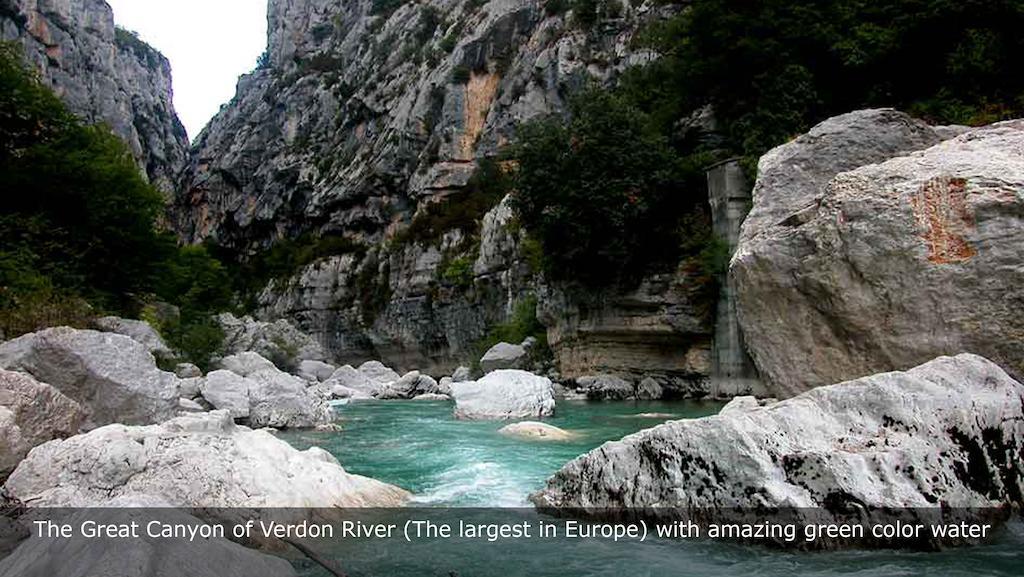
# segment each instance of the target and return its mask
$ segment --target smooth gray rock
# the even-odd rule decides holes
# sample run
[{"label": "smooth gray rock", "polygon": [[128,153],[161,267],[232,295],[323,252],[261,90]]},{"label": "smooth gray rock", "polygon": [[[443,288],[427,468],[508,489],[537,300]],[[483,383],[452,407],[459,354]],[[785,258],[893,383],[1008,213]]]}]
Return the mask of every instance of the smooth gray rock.
[{"label": "smooth gray rock", "polygon": [[51,386],[37,381],[28,374],[0,370],[0,478],[6,478],[33,447],[56,438],[63,438],[77,434],[86,416],[80,405]]},{"label": "smooth gray rock", "polygon": [[409,494],[398,488],[372,479],[347,473],[330,453],[315,447],[300,452],[268,432],[235,425],[226,410],[178,417],[160,425],[134,427],[111,425],[61,441],[52,441],[36,448],[8,479],[3,488],[13,497],[37,507],[102,507],[115,497],[142,494],[160,497],[173,507],[383,507],[400,506]]},{"label": "smooth gray rock", "polygon": [[598,400],[620,400],[636,398],[636,389],[633,384],[617,376],[605,374],[601,375],[587,376],[576,379],[577,390],[591,399]]},{"label": "smooth gray rock", "polygon": [[328,380],[336,372],[336,367],[327,363],[321,361],[307,360],[299,362],[298,371],[298,376],[312,382],[322,382]]},{"label": "smooth gray rock", "polygon": [[501,342],[491,347],[483,356],[480,360],[480,364],[481,370],[485,373],[501,369],[520,369],[524,368],[528,358],[528,353],[521,345],[517,345]]},{"label": "smooth gray rock", "polygon": [[175,367],[174,373],[179,377],[183,379],[194,378],[203,376],[202,370],[197,366],[191,363],[178,363]]},{"label": "smooth gray rock", "polygon": [[[185,575],[192,577],[294,577],[297,573],[288,561],[244,547],[225,538],[198,539],[192,542],[185,539],[153,538],[143,529],[139,538],[123,539],[84,538],[77,530],[71,538],[42,537],[33,535],[8,556],[0,561],[0,576],[39,577],[63,576],[90,577],[177,577]],[[132,496],[126,499],[116,499],[105,509],[82,510],[60,518],[62,522],[77,528],[87,521],[105,525],[118,526],[134,522],[141,528],[151,521],[158,521],[167,525],[198,526],[204,522],[180,510],[172,509],[166,501],[148,496]]]},{"label": "smooth gray rock", "polygon": [[110,332],[127,336],[146,347],[149,352],[158,358],[171,358],[174,354],[157,331],[145,321],[128,319],[112,316],[108,316],[94,320],[97,329],[104,332]]},{"label": "smooth gray rock", "polygon": [[438,382],[428,375],[424,375],[417,371],[411,371],[398,380],[381,388],[375,396],[379,399],[408,399],[426,394],[435,394],[439,392]]},{"label": "smooth gray rock", "polygon": [[331,386],[331,397],[337,399],[370,399],[374,397],[364,391],[338,384]]},{"label": "smooth gray rock", "polygon": [[954,508],[1024,506],[1024,466],[1018,457],[1024,449],[1024,388],[995,364],[976,355],[964,354],[953,357],[941,357],[906,372],[885,373],[835,385],[817,388],[790,399],[759,408],[753,398],[735,402],[718,416],[669,422],[604,445],[564,465],[532,499],[541,508],[657,507],[669,515],[704,514],[723,522],[732,509],[816,508],[824,516],[845,510],[836,501],[872,508]]},{"label": "smooth gray rock", "polygon": [[555,408],[552,384],[549,379],[522,370],[496,370],[475,381],[461,382],[452,384],[452,396],[456,403],[454,411],[456,418],[474,420],[497,420],[539,418],[553,415]]},{"label": "smooth gray rock", "polygon": [[28,334],[0,344],[0,368],[24,371],[81,404],[87,415],[83,426],[88,429],[113,422],[132,424],[145,424],[163,421],[176,415],[179,379],[173,374],[159,370],[152,355],[139,343],[124,335],[59,327]]},{"label": "smooth gray rock", "polygon": [[255,388],[254,382],[233,372],[226,370],[217,370],[209,373],[202,381],[200,388],[200,395],[216,409],[228,411],[232,418],[237,419],[249,418],[250,406],[249,390]]},{"label": "smooth gray rock", "polygon": [[909,368],[940,355],[971,351],[986,356],[1020,379],[1024,374],[1024,348],[1012,337],[1024,323],[1024,307],[1011,304],[1024,300],[1024,263],[1019,259],[1024,241],[1024,121],[1012,121],[977,129],[940,143],[931,129],[898,113],[884,110],[859,112],[828,120],[805,135],[768,153],[761,161],[753,211],[743,227],[740,246],[730,265],[740,321],[749,349],[772,396],[788,397],[810,388],[888,370]]}]

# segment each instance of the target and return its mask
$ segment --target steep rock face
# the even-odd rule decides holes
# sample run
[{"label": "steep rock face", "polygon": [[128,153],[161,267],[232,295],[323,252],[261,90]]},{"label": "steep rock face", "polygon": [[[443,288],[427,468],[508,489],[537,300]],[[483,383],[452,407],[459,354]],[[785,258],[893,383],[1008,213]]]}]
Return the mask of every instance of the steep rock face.
[{"label": "steep rock face", "polygon": [[39,72],[42,79],[66,103],[70,110],[90,123],[105,123],[125,141],[152,183],[169,195],[173,192],[178,172],[185,166],[188,148],[187,136],[173,109],[170,64],[160,53],[126,32],[115,29],[111,8],[104,0],[0,0],[0,40],[17,40],[24,48],[26,58]]},{"label": "steep rock face", "polygon": [[[400,369],[441,375],[474,358],[476,344],[538,287],[506,201],[484,215],[479,230],[450,229],[431,239],[402,237],[404,226],[431,204],[462,191],[481,158],[489,158],[513,137],[515,126],[534,117],[564,111],[569,95],[591,80],[608,83],[624,69],[657,57],[629,45],[639,27],[679,8],[638,1],[624,3],[621,16],[589,26],[576,26],[571,14],[549,14],[541,0],[441,0],[400,4],[393,12],[376,13],[370,0],[342,4],[325,0],[271,1],[266,65],[240,81],[237,94],[198,139],[176,203],[177,227],[187,241],[211,239],[245,253],[303,234],[348,238],[363,247],[312,263],[289,279],[273,281],[259,297],[259,319],[286,318],[319,341],[330,358],[344,364],[379,358]],[[641,378],[653,372],[667,385],[700,395],[709,363],[711,329],[706,311],[696,310],[688,276],[676,280],[669,274],[653,278],[633,294],[609,297],[599,304],[575,302],[575,297],[550,308],[554,351],[570,376],[616,371]]]},{"label": "steep rock face", "polygon": [[477,160],[507,140],[517,122],[564,108],[566,93],[592,76],[602,79],[650,55],[632,52],[627,45],[639,22],[663,10],[626,2],[620,18],[605,22],[590,33],[570,27],[562,15],[547,16],[540,0],[439,0],[402,3],[391,12],[375,10],[372,0],[341,3],[331,0],[270,1],[267,65],[240,80],[236,97],[199,137],[178,201],[178,227],[187,240],[215,239],[223,244],[242,248],[265,245],[277,237],[306,230],[335,231],[377,239],[393,222],[407,218],[421,203],[464,186]]},{"label": "steep rock face", "polygon": [[710,307],[706,306],[707,299],[702,293],[707,286],[685,264],[673,273],[656,274],[645,278],[638,288],[624,294],[581,294],[553,286],[544,286],[539,295],[539,316],[547,327],[548,338],[563,377],[572,378],[603,373],[608,373],[639,380],[648,377],[655,378],[675,396],[702,395],[708,392],[706,378],[710,374],[713,326]]},{"label": "steep rock face", "polygon": [[732,404],[718,416],[670,422],[607,444],[565,465],[533,499],[541,508],[613,508],[662,509],[665,515],[710,514],[713,518],[726,519],[738,509],[753,510],[820,508],[822,514],[842,514],[850,505],[873,509],[1024,506],[1024,388],[993,363],[975,355],[966,354],[940,358],[905,372],[886,373],[815,389],[788,400],[762,407],[752,399]]},{"label": "steep rock face", "polygon": [[968,351],[985,355],[1019,379],[1024,373],[1024,352],[1020,327],[1024,325],[1024,266],[1020,260],[1024,234],[1024,122],[1013,121],[971,131],[940,143],[949,132],[935,130],[890,110],[858,112],[831,119],[801,137],[768,153],[761,161],[754,208],[743,228],[740,246],[731,264],[740,320],[752,355],[773,396],[791,396],[809,388],[887,370],[905,369],[939,355]]}]

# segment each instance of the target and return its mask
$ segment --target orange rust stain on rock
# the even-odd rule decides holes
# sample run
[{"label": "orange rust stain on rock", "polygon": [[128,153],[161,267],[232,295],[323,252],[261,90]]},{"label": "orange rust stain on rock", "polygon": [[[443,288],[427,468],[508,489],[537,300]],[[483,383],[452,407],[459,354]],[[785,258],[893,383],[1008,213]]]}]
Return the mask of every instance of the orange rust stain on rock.
[{"label": "orange rust stain on rock", "polygon": [[481,74],[473,73],[466,86],[466,90],[464,114],[464,129],[459,141],[457,160],[472,160],[478,138],[484,127],[487,116],[494,101],[501,78],[496,74],[485,73]]},{"label": "orange rust stain on rock", "polygon": [[939,264],[949,264],[967,261],[976,255],[976,250],[966,239],[967,233],[974,229],[975,223],[973,214],[966,202],[966,180],[962,178],[944,176],[934,178],[925,183],[918,192],[911,197],[910,202],[916,219],[923,230],[922,235],[928,249],[928,261]]}]

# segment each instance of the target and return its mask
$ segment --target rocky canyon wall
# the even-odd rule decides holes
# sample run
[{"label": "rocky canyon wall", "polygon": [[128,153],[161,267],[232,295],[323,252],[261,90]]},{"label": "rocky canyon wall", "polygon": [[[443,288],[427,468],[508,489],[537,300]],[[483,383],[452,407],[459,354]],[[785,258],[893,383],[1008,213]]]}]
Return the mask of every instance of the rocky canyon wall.
[{"label": "rocky canyon wall", "polygon": [[90,123],[104,123],[125,141],[148,178],[169,197],[174,191],[179,171],[185,166],[188,150],[187,136],[173,109],[170,65],[162,55],[128,32],[115,28],[111,7],[102,0],[0,0],[0,41],[17,41],[23,48],[26,59],[38,72],[41,78],[64,101],[71,111]]}]

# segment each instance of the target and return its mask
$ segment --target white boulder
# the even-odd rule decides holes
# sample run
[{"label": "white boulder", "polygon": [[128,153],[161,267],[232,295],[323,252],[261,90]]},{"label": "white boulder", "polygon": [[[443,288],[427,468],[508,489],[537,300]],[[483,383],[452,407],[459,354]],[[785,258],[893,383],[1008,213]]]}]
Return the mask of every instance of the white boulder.
[{"label": "white boulder", "polygon": [[51,386],[37,381],[27,374],[0,370],[0,478],[6,477],[29,452],[32,448],[52,439],[68,437],[78,433],[84,419],[85,414],[80,405]]},{"label": "white boulder", "polygon": [[752,212],[742,227],[740,243],[729,267],[739,320],[752,357],[773,396],[790,397],[807,389],[885,371],[907,369],[941,355],[971,351],[991,359],[1017,378],[1024,378],[1024,347],[1016,336],[1024,324],[1024,307],[1010,304],[1024,301],[1024,154],[1024,119],[974,129],[952,139],[894,110],[858,111],[825,121],[806,134],[767,153],[760,162]]},{"label": "white boulder", "polygon": [[232,418],[237,419],[249,418],[250,406],[249,391],[256,386],[253,381],[227,370],[217,370],[209,373],[202,381],[199,394],[216,409],[228,411]]},{"label": "white boulder", "polygon": [[489,419],[493,420],[537,418],[551,416],[554,412],[555,404],[551,380],[525,371],[507,369],[494,371],[476,381],[452,383],[452,396],[456,403],[454,411],[456,418],[479,420]]},{"label": "white boulder", "polygon": [[106,505],[119,496],[143,494],[159,497],[174,507],[201,508],[275,508],[392,507],[404,504],[409,494],[399,488],[372,479],[347,473],[333,456],[318,447],[299,451],[265,431],[235,425],[227,410],[178,417],[163,424],[141,427],[111,425],[64,440],[47,442],[33,450],[3,485],[9,496],[37,507],[94,507]]},{"label": "white boulder", "polygon": [[0,368],[24,371],[81,404],[86,413],[84,427],[90,428],[114,422],[130,424],[146,424],[163,421],[174,416],[177,412],[178,378],[173,374],[158,369],[152,356],[143,345],[128,337],[118,334],[59,327],[28,334],[0,344]]},{"label": "white boulder", "polygon": [[675,515],[727,515],[732,508],[755,510],[782,508],[838,514],[851,506],[871,509],[1024,507],[1024,466],[1019,457],[1024,449],[1024,387],[993,363],[976,355],[962,354],[955,357],[941,357],[906,372],[885,373],[811,390],[791,399],[764,406],[750,398],[735,402],[720,415],[697,419],[673,421],[606,444],[566,464],[532,500],[541,508],[657,508]]}]

